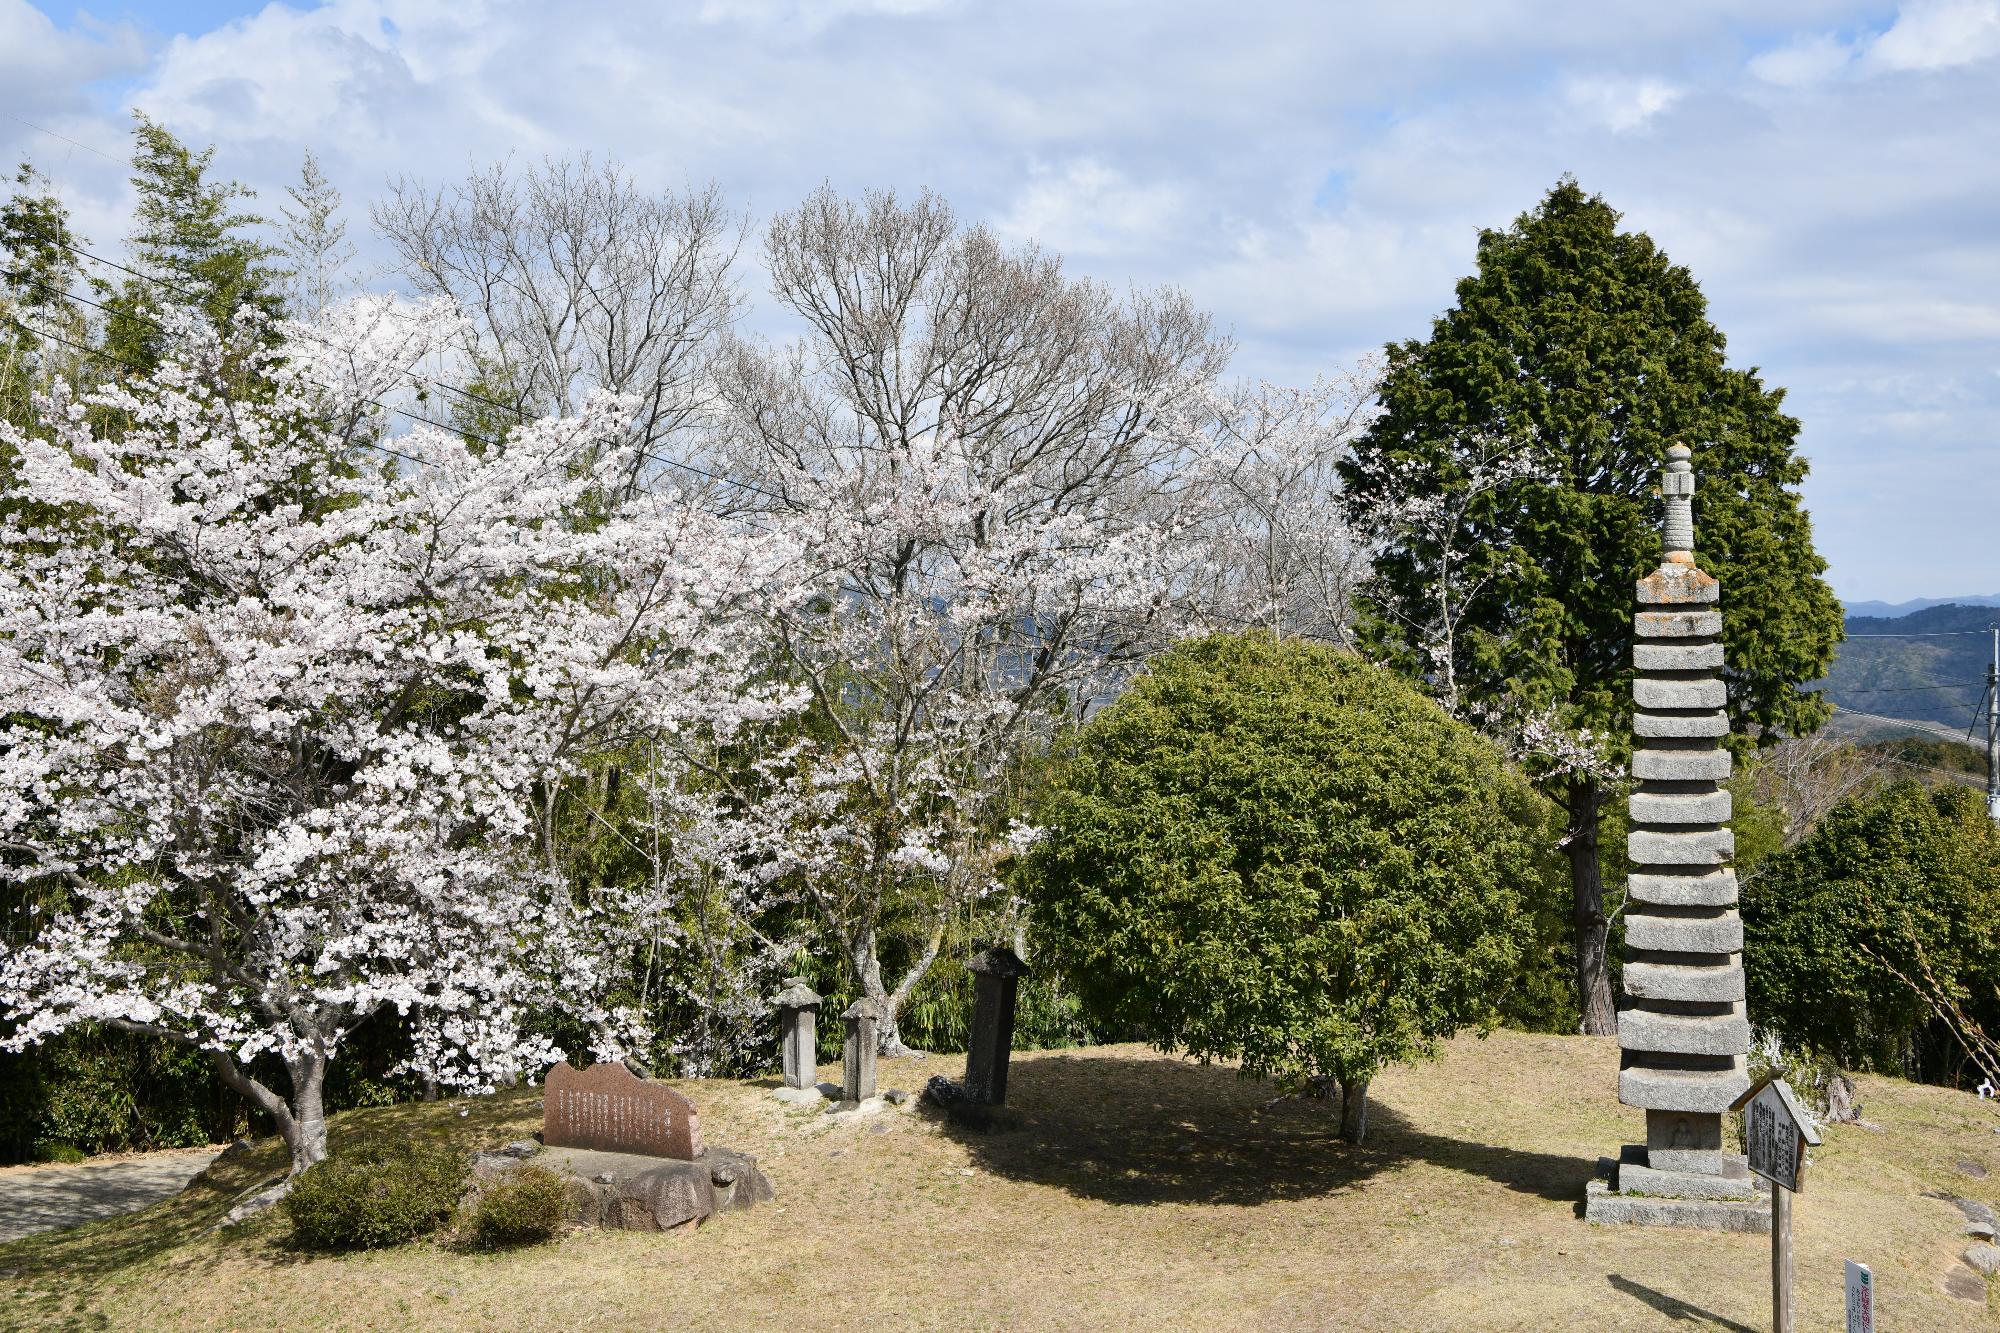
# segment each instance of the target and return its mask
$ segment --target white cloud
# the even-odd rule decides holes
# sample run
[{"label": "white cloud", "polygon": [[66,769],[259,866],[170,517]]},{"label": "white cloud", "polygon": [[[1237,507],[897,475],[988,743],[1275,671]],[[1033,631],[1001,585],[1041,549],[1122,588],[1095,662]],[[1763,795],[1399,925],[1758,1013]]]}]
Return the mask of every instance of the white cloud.
[{"label": "white cloud", "polygon": [[1624,133],[1638,128],[1679,101],[1686,91],[1663,80],[1654,78],[1619,79],[1601,78],[1574,78],[1566,84],[1565,97],[1569,104],[1616,133]]},{"label": "white cloud", "polygon": [[1011,206],[994,221],[994,230],[1007,239],[1035,241],[1064,254],[1092,257],[1129,255],[1159,244],[1169,236],[1185,205],[1181,189],[1168,183],[1140,183],[1094,159],[1081,157],[1056,167],[1036,162]]},{"label": "white cloud", "polygon": [[[396,174],[443,183],[495,158],[597,151],[660,187],[714,180],[761,220],[818,185],[939,189],[963,216],[1066,253],[1071,268],[1115,283],[1178,282],[1239,337],[1238,371],[1297,380],[1385,340],[1422,335],[1473,264],[1479,227],[1504,227],[1567,171],[1606,197],[1700,279],[1735,359],[1788,387],[1816,468],[1807,493],[1836,574],[1890,595],[1935,593],[1898,552],[1924,538],[1971,562],[1981,524],[1898,519],[1899,496],[1947,492],[1970,509],[2000,504],[1983,472],[1968,486],[1955,460],[1984,440],[2000,404],[2000,335],[1987,293],[2000,291],[2000,240],[1990,223],[2000,184],[2000,99],[1964,67],[1993,55],[1993,4],[1908,3],[1888,22],[1853,0],[1765,0],[1752,18],[1736,0],[1536,0],[1430,0],[1360,9],[1295,0],[1231,7],[1151,0],[1013,0],[691,0],[687,3],[385,0],[291,0],[148,52],[129,31],[56,26],[19,0],[0,0],[0,109],[122,156],[128,140],[118,99],[147,108],[196,144],[217,143],[217,169],[254,184],[271,212],[309,145],[348,194],[355,235],[366,244],[366,201]],[[122,231],[123,170],[0,119],[0,146],[54,168],[100,240]],[[1857,499],[1883,451],[1900,440],[1893,497]],[[1944,383],[1981,385],[1970,397],[1938,394]]]},{"label": "white cloud", "polygon": [[1885,70],[1924,71],[1952,68],[1988,59],[2000,53],[2000,0],[1921,0],[1902,6],[1894,24],[1870,45],[1865,60]]},{"label": "white cloud", "polygon": [[1855,51],[1852,45],[1832,35],[1820,34],[1800,38],[1761,54],[1751,60],[1748,67],[1751,74],[1767,82],[1787,88],[1803,88],[1827,82],[1843,73],[1855,59]]}]

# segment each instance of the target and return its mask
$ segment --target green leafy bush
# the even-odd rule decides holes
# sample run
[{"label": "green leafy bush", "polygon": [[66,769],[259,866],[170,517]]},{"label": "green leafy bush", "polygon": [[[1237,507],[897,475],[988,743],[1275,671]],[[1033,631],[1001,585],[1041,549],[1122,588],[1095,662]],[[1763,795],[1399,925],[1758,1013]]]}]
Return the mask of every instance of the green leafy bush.
[{"label": "green leafy bush", "polygon": [[488,1247],[527,1244],[549,1240],[560,1233],[565,1219],[565,1182],[559,1174],[546,1168],[532,1165],[518,1168],[482,1192],[472,1210],[469,1229],[474,1243]]},{"label": "green leafy bush", "polygon": [[302,1172],[284,1201],[299,1245],[317,1250],[374,1248],[401,1243],[436,1230],[452,1215],[464,1190],[468,1164],[464,1155],[443,1145],[414,1141],[365,1144],[333,1155]]},{"label": "green leafy bush", "polygon": [[[1461,1027],[1488,1024],[1518,972],[1527,898],[1540,887],[1537,845],[1548,807],[1488,742],[1392,673],[1324,646],[1254,635],[1211,637],[1166,654],[1120,699],[1089,723],[1041,821],[1048,831],[1027,872],[1036,958],[1063,976],[1092,1019],[1200,1057],[1240,1057],[1245,1071],[1296,1084],[1329,1077],[1360,1090],[1383,1064],[1421,1057]],[[1364,1123],[1351,1105],[1342,1132],[1359,1138]]]},{"label": "green leafy bush", "polygon": [[1837,807],[1798,845],[1767,858],[1742,884],[1746,980],[1750,1018],[1790,1047],[1832,1057],[1845,1067],[1901,1072],[1912,1077],[1951,1081],[1961,1074],[1964,1052],[1923,992],[1932,991],[1989,1034],[2000,1033],[2000,832],[1988,816],[1983,794],[1955,784],[1930,790],[1907,780]]}]

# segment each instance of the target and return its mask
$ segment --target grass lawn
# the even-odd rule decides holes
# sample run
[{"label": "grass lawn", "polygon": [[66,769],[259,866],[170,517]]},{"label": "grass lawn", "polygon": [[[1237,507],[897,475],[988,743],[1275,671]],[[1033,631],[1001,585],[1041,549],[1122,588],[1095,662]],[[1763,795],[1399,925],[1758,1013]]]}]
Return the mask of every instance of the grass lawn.
[{"label": "grass lawn", "polygon": [[[1026,1128],[984,1137],[906,1110],[839,1127],[774,1102],[765,1083],[686,1081],[709,1141],[754,1153],[778,1190],[777,1203],[668,1234],[576,1232],[550,1245],[499,1254],[462,1253],[434,1243],[335,1258],[298,1254],[276,1213],[222,1236],[207,1230],[238,1193],[282,1165],[275,1141],[171,1201],[127,1217],[0,1247],[0,1328],[255,1329],[945,1328],[1762,1329],[1769,1327],[1768,1238],[1585,1225],[1578,1213],[1595,1157],[1642,1136],[1642,1116],[1615,1103],[1616,1041],[1503,1033],[1453,1042],[1437,1063],[1386,1072],[1376,1084],[1366,1146],[1340,1145],[1328,1109],[1289,1101],[1266,1110],[1270,1087],[1134,1046],[1016,1054],[1008,1093]],[[1841,1328],[1842,1259],[1872,1264],[1884,1330],[2000,1327],[2000,1294],[1973,1301],[1945,1290],[1965,1241],[1958,1212],[1926,1191],[2000,1201],[2000,1112],[1966,1094],[1866,1077],[1859,1093],[1870,1127],[1830,1127],[1795,1208],[1800,1330]],[[497,1145],[539,1127],[538,1095],[528,1090],[469,1102],[353,1112],[336,1120],[335,1147],[363,1135],[447,1132],[470,1146]],[[916,1090],[930,1073],[960,1071],[957,1057],[883,1061],[881,1085]]]}]

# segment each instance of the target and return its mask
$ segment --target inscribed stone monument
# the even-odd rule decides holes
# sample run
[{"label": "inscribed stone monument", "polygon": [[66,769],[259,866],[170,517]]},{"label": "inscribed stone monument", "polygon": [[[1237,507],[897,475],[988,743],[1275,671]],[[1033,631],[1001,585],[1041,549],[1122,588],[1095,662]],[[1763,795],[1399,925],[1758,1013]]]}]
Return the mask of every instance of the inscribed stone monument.
[{"label": "inscribed stone monument", "polygon": [[543,1142],[550,1148],[565,1147],[689,1160],[701,1155],[703,1147],[694,1103],[670,1088],[638,1078],[622,1064],[596,1064],[580,1072],[565,1061],[551,1068],[545,1082]]},{"label": "inscribed stone monument", "polygon": [[968,1042],[964,1089],[971,1102],[999,1106],[1005,1099],[1019,979],[1029,971],[1026,964],[1008,948],[994,947],[977,954],[966,966],[975,978],[975,1002]]},{"label": "inscribed stone monument", "polygon": [[1722,1116],[1749,1086],[1746,1058],[1750,1044],[1742,965],[1730,793],[1722,787],[1730,773],[1718,582],[1695,565],[1690,453],[1676,444],[1661,481],[1665,512],[1663,564],[1637,585],[1632,775],[1638,782],[1629,802],[1630,830],[1624,995],[1618,1018],[1620,1101],[1646,1112],[1646,1143],[1624,1147],[1609,1183],[1593,1181],[1586,1201],[1589,1220],[1761,1231],[1769,1225],[1743,1158],[1722,1151]]}]

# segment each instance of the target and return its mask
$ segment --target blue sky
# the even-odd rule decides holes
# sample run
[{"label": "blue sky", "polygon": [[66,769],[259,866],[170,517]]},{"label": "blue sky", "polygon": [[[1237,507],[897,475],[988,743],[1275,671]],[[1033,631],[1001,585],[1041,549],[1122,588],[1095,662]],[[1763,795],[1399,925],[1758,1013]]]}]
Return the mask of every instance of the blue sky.
[{"label": "blue sky", "polygon": [[146,3],[96,7],[0,0],[0,153],[31,157],[58,180],[89,235],[120,236],[128,197],[120,164],[21,126],[24,119],[116,158],[125,151],[126,108],[141,105],[274,202],[309,145],[348,196],[356,233],[366,233],[366,201],[395,175],[441,182],[503,155],[611,154],[649,183],[715,182],[758,219],[817,185],[936,187],[967,217],[1063,252],[1073,268],[1113,281],[1183,285],[1238,338],[1237,372],[1297,382],[1394,338],[1422,335],[1471,263],[1477,229],[1504,224],[1570,171],[1697,274],[1737,361],[1787,388],[1814,471],[1805,491],[1836,589],[1851,599],[2000,591],[1989,540],[2000,487],[2000,0],[1610,3],[1182,4],[1164,0],[702,0],[682,4],[342,1],[326,4]]}]

